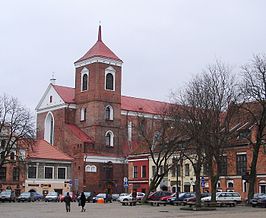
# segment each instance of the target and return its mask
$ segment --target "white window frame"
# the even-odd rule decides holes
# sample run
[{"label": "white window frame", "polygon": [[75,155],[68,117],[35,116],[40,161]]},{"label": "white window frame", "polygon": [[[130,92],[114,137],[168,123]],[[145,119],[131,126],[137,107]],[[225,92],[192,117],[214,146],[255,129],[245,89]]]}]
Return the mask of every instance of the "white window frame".
[{"label": "white window frame", "polygon": [[[115,72],[116,72],[114,68],[110,66],[109,67],[105,69],[105,77],[104,90],[109,91],[115,91],[115,84],[116,86],[115,77]],[[112,90],[110,89],[106,89],[106,78],[107,74],[109,74],[110,72],[113,76],[113,89]]]},{"label": "white window frame", "polygon": [[109,132],[111,136],[110,142],[110,145],[108,146],[113,147],[114,147],[114,133],[110,130],[108,130],[105,134],[105,145],[106,143],[106,137]]},{"label": "white window frame", "polygon": [[[57,179],[62,180],[64,180],[68,178],[67,175],[67,167],[63,167],[59,166],[58,168],[57,166]],[[64,168],[65,170],[65,178],[63,179],[59,178],[59,168]]]},{"label": "white window frame", "polygon": [[[138,178],[138,166],[135,165],[134,167],[133,165],[133,173],[132,178],[137,178]],[[136,166],[137,171],[136,169],[136,177],[135,176],[135,171],[134,170]]]},{"label": "white window frame", "polygon": [[[113,121],[114,117],[114,110],[112,106],[111,105],[107,105],[105,108],[105,119],[108,120],[109,120]],[[107,118],[106,113],[107,108],[111,109],[110,110],[110,119]]]},{"label": "white window frame", "polygon": [[[89,89],[89,70],[85,67],[84,67],[81,72],[81,78],[80,82],[81,86],[80,88],[81,92],[88,91]],[[87,77],[87,89],[85,90],[83,90],[83,77],[86,73]]]},{"label": "white window frame", "polygon": [[132,121],[129,121],[128,124],[128,141],[131,142],[132,140]]},{"label": "white window frame", "polygon": [[94,165],[86,165],[85,168],[85,172],[87,172],[96,173],[97,171],[97,167]]},{"label": "white window frame", "polygon": [[[146,178],[147,176],[147,166],[146,165],[142,165],[141,168],[141,178],[142,178]],[[143,176],[143,167],[146,167],[146,176],[144,177]]]},{"label": "white window frame", "polygon": [[[53,145],[54,143],[54,136],[55,130],[54,132],[55,128],[54,129],[55,125],[55,120],[52,112],[50,110],[46,115],[44,122],[44,139],[49,143]],[[48,123],[48,117],[51,116],[53,123],[53,132],[51,133],[51,127],[50,122],[48,125],[47,121]],[[52,133],[52,141],[50,141],[51,137],[51,135]]]},{"label": "white window frame", "polygon": [[82,107],[80,110],[80,121],[84,121],[87,119],[85,119],[87,111],[86,108]]},{"label": "white window frame", "polygon": [[[44,166],[44,179],[49,180],[50,179],[54,179],[54,166]],[[45,174],[46,168],[52,168],[53,169],[52,172],[52,178],[45,178]]]}]

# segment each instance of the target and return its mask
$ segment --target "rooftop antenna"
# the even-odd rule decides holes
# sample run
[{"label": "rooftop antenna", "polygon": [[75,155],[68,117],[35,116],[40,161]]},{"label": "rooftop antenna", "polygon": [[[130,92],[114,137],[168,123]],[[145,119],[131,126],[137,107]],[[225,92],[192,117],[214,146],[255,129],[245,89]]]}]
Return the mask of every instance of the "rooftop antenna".
[{"label": "rooftop antenna", "polygon": [[50,83],[54,85],[55,85],[56,79],[55,80],[55,75],[54,74],[56,73],[52,72],[52,78],[50,79]]}]

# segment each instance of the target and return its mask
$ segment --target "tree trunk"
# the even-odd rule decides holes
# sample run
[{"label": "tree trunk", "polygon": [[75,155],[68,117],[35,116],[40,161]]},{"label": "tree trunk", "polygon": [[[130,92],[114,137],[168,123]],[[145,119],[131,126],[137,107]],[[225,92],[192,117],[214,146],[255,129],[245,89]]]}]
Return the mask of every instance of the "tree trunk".
[{"label": "tree trunk", "polygon": [[200,174],[201,170],[199,169],[200,170],[196,170],[195,173],[196,179],[195,183],[196,199],[195,207],[201,207],[201,197],[200,182]]},{"label": "tree trunk", "polygon": [[257,141],[254,148],[253,153],[251,165],[249,178],[249,182],[248,199],[248,203],[253,198],[254,194],[256,178],[256,170],[258,155],[260,147],[260,140],[257,140]]}]

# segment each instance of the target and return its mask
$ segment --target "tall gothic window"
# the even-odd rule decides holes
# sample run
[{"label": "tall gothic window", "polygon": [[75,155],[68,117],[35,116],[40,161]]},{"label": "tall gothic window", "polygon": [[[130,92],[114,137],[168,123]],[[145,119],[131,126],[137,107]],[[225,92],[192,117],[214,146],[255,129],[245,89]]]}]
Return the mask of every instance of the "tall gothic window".
[{"label": "tall gothic window", "polygon": [[80,115],[80,121],[86,121],[87,109],[85,108],[81,108]]},{"label": "tall gothic window", "polygon": [[109,66],[109,67],[105,69],[105,90],[109,90],[114,91],[115,89],[115,69],[113,67]]},{"label": "tall gothic window", "polygon": [[110,73],[109,72],[106,76],[106,89],[109,90],[114,90],[113,87],[114,87],[113,84],[114,86],[113,81],[113,75]]},{"label": "tall gothic window", "polygon": [[108,146],[113,147],[114,145],[114,136],[113,132],[109,130],[109,131],[106,132],[105,137],[106,146]]},{"label": "tall gothic window", "polygon": [[83,70],[81,72],[81,91],[85,91],[88,90],[88,86],[89,78],[88,80],[89,76],[89,72],[87,68],[83,68]]},{"label": "tall gothic window", "polygon": [[51,112],[49,112],[46,117],[45,122],[44,139],[51,144],[55,143],[54,142],[54,118]]},{"label": "tall gothic window", "polygon": [[109,105],[105,107],[105,119],[108,120],[113,120],[113,110],[112,106]]}]

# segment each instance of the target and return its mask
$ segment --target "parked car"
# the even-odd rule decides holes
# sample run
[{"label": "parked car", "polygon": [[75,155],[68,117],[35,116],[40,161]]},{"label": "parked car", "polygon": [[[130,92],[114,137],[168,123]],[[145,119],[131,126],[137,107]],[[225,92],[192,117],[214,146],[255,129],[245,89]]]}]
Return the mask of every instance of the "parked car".
[{"label": "parked car", "polygon": [[[194,194],[194,196],[186,198],[184,198],[183,203],[185,205],[190,202],[196,202],[196,194]],[[200,199],[201,198],[202,198],[210,196],[210,193],[201,193]]]},{"label": "parked car", "polygon": [[15,194],[14,192],[10,190],[5,190],[7,191],[2,191],[0,194],[0,199],[2,202],[7,201],[11,202],[11,201],[15,202]]},{"label": "parked car", "polygon": [[99,198],[103,198],[104,200],[104,202],[106,202],[110,201],[111,203],[111,198],[104,193],[100,193],[98,194],[94,197],[93,198],[93,203],[96,203],[97,202]]},{"label": "parked car", "polygon": [[[241,198],[240,194],[237,192],[217,192],[216,195],[216,201],[233,201],[237,203],[240,203],[242,201]],[[205,197],[201,199],[202,202],[211,201],[211,196],[207,196],[209,197]]]},{"label": "parked car", "polygon": [[164,196],[159,199],[162,201],[166,201],[167,203],[169,199],[174,198],[176,197],[176,193],[171,194],[173,195],[168,196]]},{"label": "parked car", "polygon": [[[72,203],[73,202],[76,202],[77,199],[75,194],[72,192],[68,192],[71,198]],[[59,201],[62,202],[63,202],[65,197],[67,194],[67,192],[66,192],[63,194],[59,195]]]},{"label": "parked car", "polygon": [[183,201],[188,198],[194,197],[195,195],[195,193],[187,192],[182,192],[184,193],[180,193],[177,199],[176,196],[172,197],[173,198],[168,199],[168,203],[170,204],[174,204],[176,202],[182,203],[183,205]]},{"label": "parked car", "polygon": [[158,201],[163,197],[167,196],[171,196],[172,194],[171,192],[163,191],[157,191],[152,193],[148,196],[147,200]]},{"label": "parked car", "polygon": [[47,202],[53,202],[51,201],[55,202],[58,202],[59,200],[59,196],[57,192],[50,192],[45,196],[44,201]]},{"label": "parked car", "polygon": [[43,195],[37,192],[32,192],[34,196],[34,200],[37,201],[39,201],[43,200],[44,196],[43,198]]},{"label": "parked car", "polygon": [[[90,192],[84,192],[85,198],[86,196],[86,201],[88,202],[92,201],[92,193]],[[81,196],[81,193],[80,193],[77,198],[77,200],[78,202]]]},{"label": "parked car", "polygon": [[266,195],[263,195],[262,197],[258,199],[257,204],[257,206],[261,206],[266,207]]},{"label": "parked car", "polygon": [[19,196],[18,198],[17,196],[17,201],[20,202],[31,202],[35,201],[34,195],[33,192],[22,192]]},{"label": "parked car", "polygon": [[[128,201],[133,199],[132,194],[131,192],[130,194],[122,196],[121,195],[118,199],[118,201],[123,202],[124,201]],[[144,198],[145,194],[146,193],[141,192],[137,192],[137,196],[136,197],[137,201],[140,201]]]},{"label": "parked car", "polygon": [[259,206],[258,205],[258,200],[262,198],[266,197],[266,194],[264,193],[255,193],[253,197],[250,201],[250,203],[252,206],[253,207]]},{"label": "parked car", "polygon": [[112,194],[112,199],[113,201],[117,201],[117,199],[118,199],[120,195],[118,194]]},{"label": "parked car", "polygon": [[130,194],[128,193],[120,193],[118,199],[116,200],[120,202],[122,197],[124,196],[128,196]]}]

